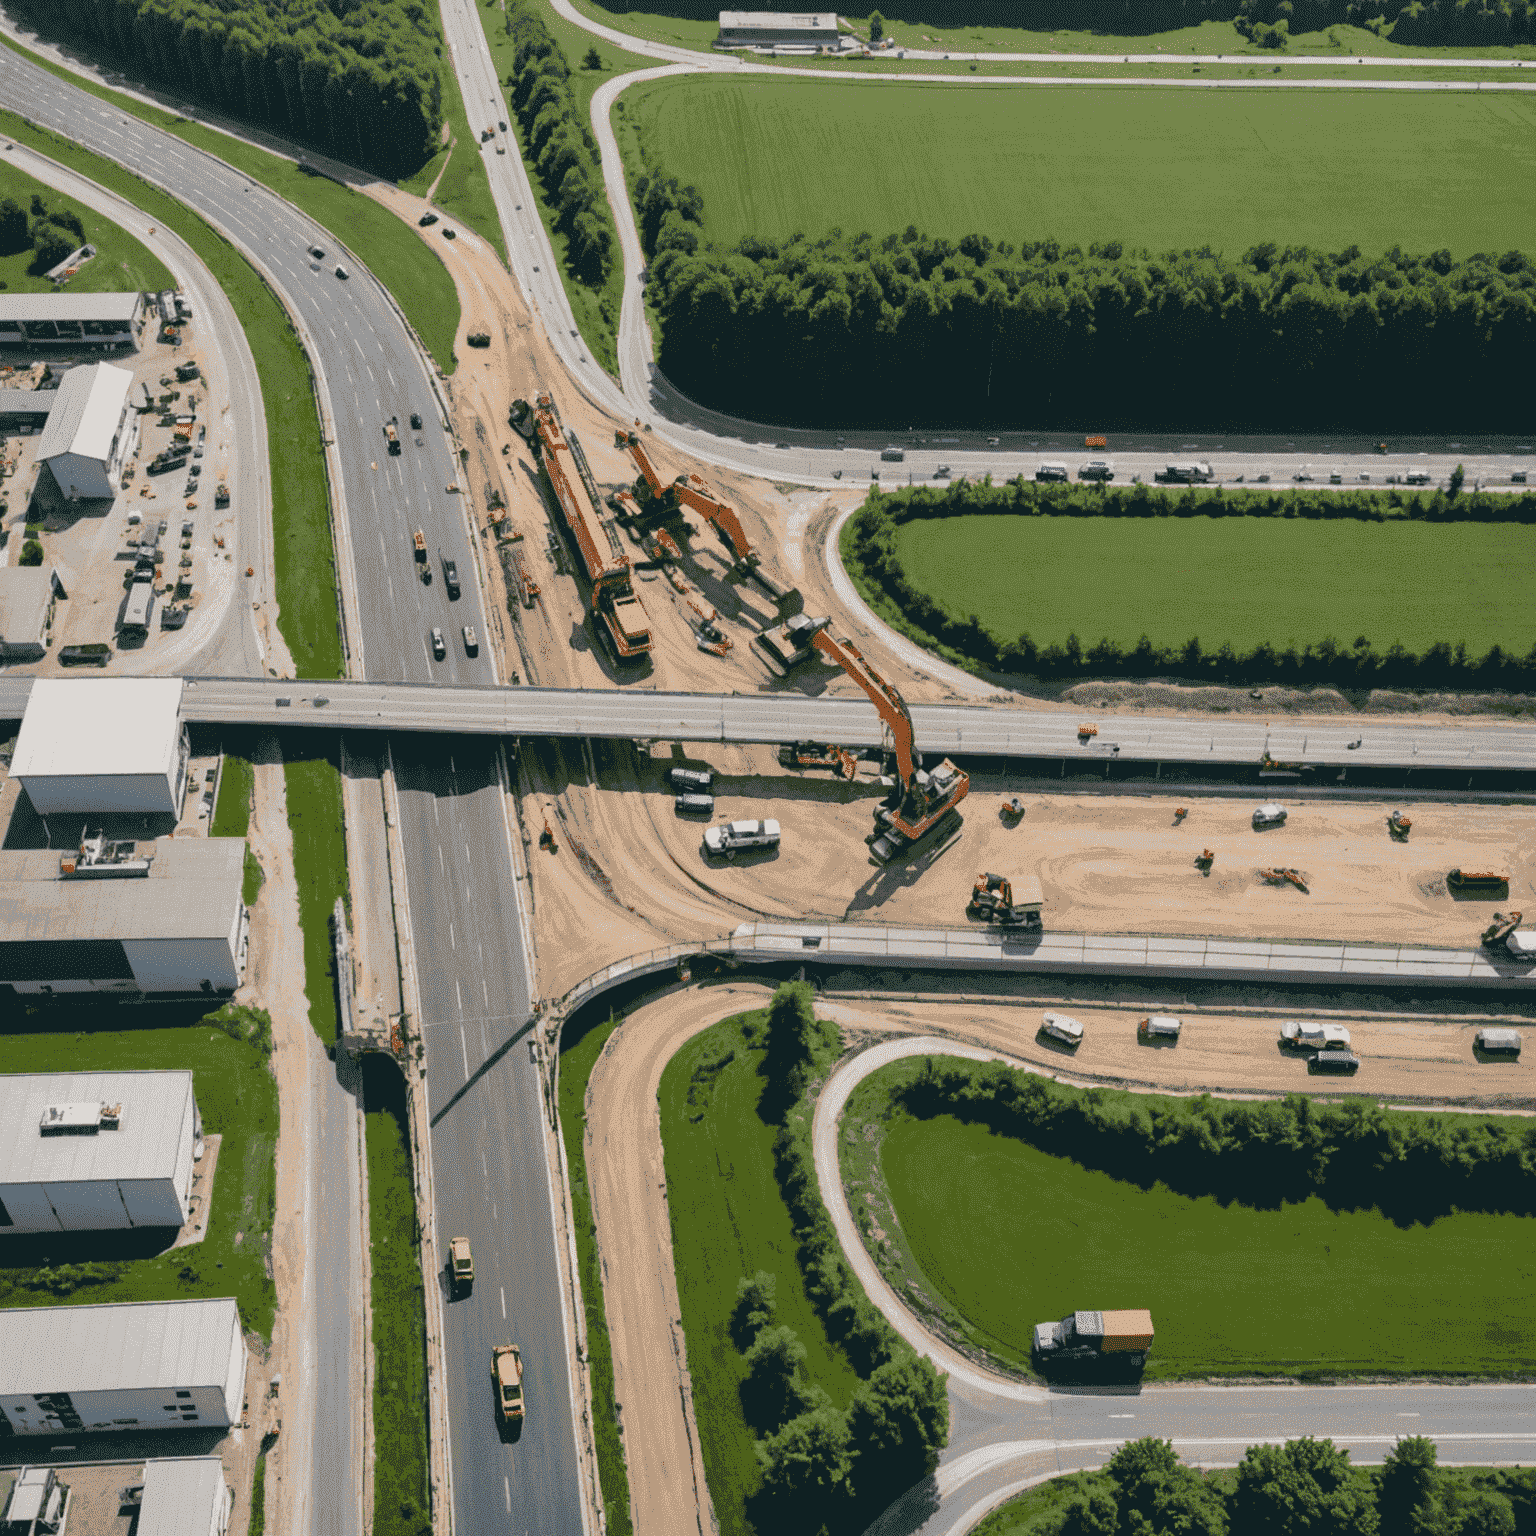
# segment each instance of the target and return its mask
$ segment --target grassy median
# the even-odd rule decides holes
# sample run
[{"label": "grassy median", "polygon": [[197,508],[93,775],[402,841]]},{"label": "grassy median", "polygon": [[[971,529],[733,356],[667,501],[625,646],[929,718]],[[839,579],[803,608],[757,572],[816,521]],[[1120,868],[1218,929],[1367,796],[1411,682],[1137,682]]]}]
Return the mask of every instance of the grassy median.
[{"label": "grassy median", "polygon": [[7,1073],[191,1070],[205,1134],[222,1136],[204,1240],[180,1249],[165,1249],[165,1233],[145,1230],[46,1234],[6,1238],[0,1275],[0,1308],[112,1303],[235,1296],[244,1328],[270,1339],[276,1292],[268,1274],[275,1195],[275,1153],[278,1131],[278,1091],[270,1067],[271,1025],[265,1012],[228,1005],[211,1014],[192,1004],[159,1004],[153,1009],[94,1001],[13,1007],[0,1035],[0,1058]]},{"label": "grassy median", "polygon": [[286,760],[284,766],[288,818],[293,844],[294,867],[299,897],[299,917],[304,939],[305,987],[311,1025],[325,1045],[334,1046],[338,1030],[335,955],[330,923],[337,898],[349,903],[341,775],[334,741],[324,756]]}]

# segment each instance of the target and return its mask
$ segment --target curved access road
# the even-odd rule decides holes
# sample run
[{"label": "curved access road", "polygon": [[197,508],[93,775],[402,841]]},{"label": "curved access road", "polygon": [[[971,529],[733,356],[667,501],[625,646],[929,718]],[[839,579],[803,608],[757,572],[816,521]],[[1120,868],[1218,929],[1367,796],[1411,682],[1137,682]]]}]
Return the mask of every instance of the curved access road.
[{"label": "curved access road", "polygon": [[[952,1432],[935,1477],[903,1497],[873,1529],[871,1536],[962,1536],[992,1508],[1034,1483],[1067,1471],[1098,1468],[1122,1442],[1150,1434],[1170,1438],[1186,1461],[1203,1466],[1234,1464],[1250,1444],[1307,1435],[1332,1438],[1359,1462],[1380,1462],[1400,1435],[1421,1433],[1437,1440],[1442,1463],[1497,1464],[1529,1460],[1536,1441],[1536,1385],[1172,1386],[1065,1391],[1027,1385],[980,1367],[931,1335],[898,1298],[864,1249],[844,1194],[838,1158],[838,1123],[849,1096],[863,1079],[893,1061],[919,1055],[949,1055],[977,1061],[1000,1060],[1024,1070],[1040,1070],[1005,1054],[930,1035],[888,1040],[844,1061],[830,1076],[818,1100],[812,1132],[819,1187],[847,1258],[873,1302],[903,1337],[949,1375]],[[851,1011],[825,1002],[819,1007],[835,1019]]]}]

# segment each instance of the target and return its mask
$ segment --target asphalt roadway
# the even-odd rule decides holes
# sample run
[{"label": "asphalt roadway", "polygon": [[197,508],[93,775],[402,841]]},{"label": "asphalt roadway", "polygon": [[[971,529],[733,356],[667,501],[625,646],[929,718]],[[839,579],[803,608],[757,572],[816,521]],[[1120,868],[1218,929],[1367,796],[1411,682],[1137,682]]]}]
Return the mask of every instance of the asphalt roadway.
[{"label": "asphalt roadway", "polygon": [[[399,757],[401,823],[416,953],[436,962],[422,982],[422,1008],[429,1022],[474,1017],[485,1029],[455,1040],[441,1028],[426,1031],[431,1087],[494,1060],[472,1096],[433,1108],[441,1243],[452,1230],[468,1234],[511,1301],[506,1331],[520,1343],[528,1366],[529,1423],[518,1445],[494,1443],[485,1320],[472,1301],[447,1310],[445,1335],[451,1385],[485,1389],[460,1401],[449,1445],[459,1536],[527,1529],[559,1536],[583,1529],[572,1392],[546,1164],[538,1121],[538,1074],[525,1053],[496,1054],[528,1015],[529,961],[517,912],[506,821],[497,791],[499,747],[483,742],[422,744]],[[325,435],[332,440],[341,536],[337,556],[350,617],[351,673],[399,681],[491,684],[497,680],[487,649],[465,655],[461,626],[487,634],[463,509],[452,445],[428,372],[388,294],[327,229],[227,165],[0,48],[0,99],[26,103],[29,119],[113,159],[180,198],[227,236],[268,279],[295,318],[317,374]],[[362,1468],[334,1465],[316,1482],[311,1529],[319,1536],[347,1536],[358,1525],[351,1506]],[[319,1337],[321,1392],[349,1375],[326,1362],[351,1346],[351,1335],[335,1325]],[[423,528],[436,578],[423,585],[411,547],[414,529]],[[466,1181],[480,1157],[469,1150],[475,1142],[497,1174],[494,1192]],[[450,603],[438,563],[443,556],[458,561],[463,596]],[[350,1416],[354,1405],[317,1394],[317,1415]],[[404,451],[389,456],[382,426],[398,415]],[[427,638],[434,625],[445,630],[447,656],[435,662]],[[423,431],[408,429],[411,411],[423,414]],[[458,941],[474,931],[475,951]],[[484,1124],[470,1124],[478,1102]]]}]

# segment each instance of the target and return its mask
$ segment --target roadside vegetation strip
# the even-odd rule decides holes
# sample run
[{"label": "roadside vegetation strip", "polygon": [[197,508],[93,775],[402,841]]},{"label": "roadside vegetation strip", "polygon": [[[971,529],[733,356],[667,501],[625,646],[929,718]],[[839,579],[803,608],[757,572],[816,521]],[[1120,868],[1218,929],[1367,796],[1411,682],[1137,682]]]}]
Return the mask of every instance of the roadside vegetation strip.
[{"label": "roadside vegetation strip", "polygon": [[87,242],[97,251],[66,281],[69,293],[163,290],[175,286],[168,270],[139,241],[102,214],[71,199],[9,164],[0,165],[0,290],[16,293],[57,291],[45,273]]},{"label": "roadside vegetation strip", "polygon": [[618,371],[616,339],[622,303],[624,266],[590,123],[591,95],[616,72],[654,62],[598,42],[552,12],[541,0],[504,0],[504,7],[481,7],[479,15],[502,87],[513,145],[522,154],[541,219],[554,248],[561,276],[580,334],[599,363],[615,377]]},{"label": "roadside vegetation strip", "polygon": [[338,1031],[335,956],[331,925],[335,902],[339,896],[350,907],[347,872],[340,770],[334,742],[324,757],[285,760],[284,769],[287,808],[299,901],[299,918],[304,940],[305,988],[311,1025],[325,1046],[335,1046]]},{"label": "roadside vegetation strip", "polygon": [[622,1021],[617,1015],[599,1023],[595,1018],[583,1032],[562,1034],[559,1067],[559,1116],[567,1166],[578,1271],[586,1333],[593,1433],[608,1536],[631,1536],[633,1529],[624,1445],[618,1421],[611,1342],[604,1309],[601,1261],[597,1245],[584,1147],[586,1093],[591,1074],[610,1036]]},{"label": "roadside vegetation strip", "polygon": [[[1518,1377],[1536,1370],[1536,1300],[1512,1300],[1509,1319],[1493,1331],[1464,1298],[1482,1288],[1525,1298],[1523,1255],[1536,1239],[1536,1133],[1523,1123],[1468,1115],[1389,1111],[1357,1099],[1323,1106],[1303,1095],[1254,1104],[1070,1088],[999,1064],[928,1057],[892,1063],[858,1085],[845,1108],[839,1140],[844,1183],[869,1250],[895,1288],[942,1332],[1007,1370],[1027,1371],[1033,1324],[1083,1308],[1150,1307],[1157,1331],[1148,1380],[1260,1374],[1312,1379],[1363,1376]],[[1370,1328],[1329,1299],[1368,1292],[1373,1299]]]},{"label": "roadside vegetation strip", "polygon": [[227,294],[249,342],[260,381],[270,444],[283,446],[270,457],[279,628],[301,677],[339,677],[342,669],[335,575],[323,454],[308,362],[282,306],[257,273],[225,239],[188,208],[125,169],[11,113],[0,113],[0,131],[109,188],[178,234],[195,251]]},{"label": "roadside vegetation strip", "polygon": [[0,1057],[6,1073],[99,1072],[191,1070],[205,1134],[222,1136],[213,1190],[207,1192],[207,1230],[201,1243],[160,1252],[165,1234],[140,1231],[39,1234],[7,1237],[0,1253],[0,1307],[112,1303],[234,1296],[245,1328],[269,1340],[276,1294],[268,1271],[275,1198],[275,1153],[278,1130],[278,1091],[270,1066],[271,1018],[263,1011],[227,1004],[211,1014],[194,1004],[157,1004],[160,1027],[142,1028],[141,1010],[113,1000],[13,1008],[0,1035]]},{"label": "roadside vegetation strip", "polygon": [[248,835],[254,787],[254,772],[250,760],[242,756],[226,753],[223,758],[218,795],[210,827],[210,835],[217,837],[231,836],[244,838]]},{"label": "roadside vegetation strip", "polygon": [[[844,526],[838,543],[844,569],[873,611],[898,631],[967,670],[1059,681],[1094,676],[1175,677],[1199,681],[1530,691],[1536,687],[1536,636],[1520,564],[1536,552],[1536,500],[1529,496],[1374,493],[1329,493],[1238,491],[1166,493],[1142,486],[1097,493],[1020,481],[873,496]],[[1232,583],[1232,570],[1263,572],[1262,581]],[[1010,584],[1000,587],[987,573],[1005,570]],[[1115,516],[1093,515],[1094,498]]]},{"label": "roadside vegetation strip", "polygon": [[[395,215],[359,191],[322,177],[306,175],[289,159],[101,85],[28,50],[0,32],[0,43],[70,84],[218,158],[289,201],[339,238],[390,292],[444,375],[454,369],[453,344],[461,312],[452,275],[427,244]],[[101,175],[93,178],[121,190]],[[257,340],[247,328],[254,351]],[[56,159],[65,155],[49,149]]]},{"label": "roadside vegetation strip", "polygon": [[419,1536],[429,1529],[428,1407],[425,1304],[418,1235],[418,1217],[409,1150],[408,1115],[404,1080],[392,1060],[369,1053],[362,1064],[367,1162],[372,1336],[375,1365],[373,1401],[374,1536]]},{"label": "roadside vegetation strip", "polygon": [[[821,80],[716,75],[646,82],[625,93],[626,110],[659,160],[703,194],[705,237],[726,248],[746,238],[783,241],[798,230],[815,240],[834,228],[881,237],[914,222],[928,236],[1022,241],[1049,237],[1065,245],[1115,241],[1157,252],[1208,247],[1232,257],[1266,241],[1332,251],[1358,246],[1371,257],[1394,247],[1426,253],[1448,247],[1455,256],[1536,248],[1536,210],[1507,192],[1518,181],[1536,118],[1536,101],[1526,97],[1330,91],[1308,95],[1304,114],[1286,91],[1119,90],[1085,85],[1022,93],[1014,88],[889,83],[883,90],[831,89]],[[836,143],[837,176],[801,174],[824,157]],[[904,153],[890,154],[891,121],[903,122]],[[1346,173],[1360,164],[1372,167],[1364,181]],[[1270,146],[1282,141],[1297,152],[1278,157]]]}]

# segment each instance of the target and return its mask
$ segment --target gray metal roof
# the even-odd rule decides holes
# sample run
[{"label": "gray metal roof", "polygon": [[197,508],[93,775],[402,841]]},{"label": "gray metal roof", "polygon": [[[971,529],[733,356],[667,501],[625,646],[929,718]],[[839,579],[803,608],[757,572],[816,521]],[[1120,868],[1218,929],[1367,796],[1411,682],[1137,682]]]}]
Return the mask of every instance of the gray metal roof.
[{"label": "gray metal roof", "polygon": [[142,296],[134,292],[90,293],[0,294],[0,321],[25,322],[52,321],[84,322],[91,321],[117,321],[125,325],[133,320]]},{"label": "gray metal roof", "polygon": [[9,639],[12,643],[38,640],[44,615],[52,598],[54,574],[52,566],[12,566],[0,567],[0,639]]},{"label": "gray metal roof", "polygon": [[62,1392],[81,1393],[156,1388],[224,1387],[228,1375],[232,1336],[239,1330],[238,1307],[233,1297],[84,1306],[56,1305],[0,1310],[0,1395]]},{"label": "gray metal roof", "polygon": [[144,1469],[143,1491],[136,1529],[137,1536],[207,1536],[213,1524],[212,1513],[227,1495],[222,1462],[217,1456],[146,1461]]},{"label": "gray metal roof", "polygon": [[72,368],[64,377],[56,394],[56,401],[39,440],[36,457],[39,462],[67,453],[103,460],[109,458],[134,378],[129,371],[104,363]]},{"label": "gray metal roof", "polygon": [[242,895],[245,842],[236,838],[160,839],[148,877],[59,879],[59,850],[0,851],[0,944],[19,941],[228,939]]},{"label": "gray metal roof", "polygon": [[11,765],[11,773],[24,781],[30,776],[126,776],[166,774],[175,762],[181,733],[182,681],[175,678],[104,677],[100,678],[40,678],[33,681]]},{"label": "gray metal roof", "polygon": [[[53,1183],[170,1178],[175,1172],[178,1153],[190,1135],[194,1118],[193,1073],[179,1070],[94,1073],[0,1074],[0,1184]],[[118,1129],[102,1129],[87,1135],[42,1135],[38,1126],[46,1108],[67,1103],[120,1104],[123,1112]]]},{"label": "gray metal roof", "polygon": [[719,25],[722,30],[797,30],[825,32],[835,37],[838,31],[835,13],[794,13],[721,11],[719,15]]},{"label": "gray metal roof", "polygon": [[0,388],[0,416],[21,415],[48,415],[59,397],[57,390],[43,390]]}]

